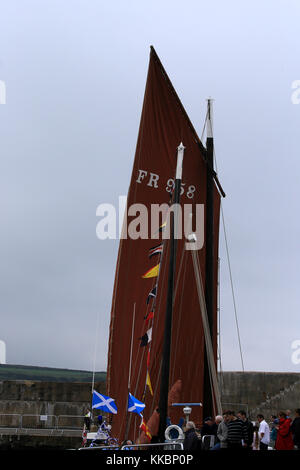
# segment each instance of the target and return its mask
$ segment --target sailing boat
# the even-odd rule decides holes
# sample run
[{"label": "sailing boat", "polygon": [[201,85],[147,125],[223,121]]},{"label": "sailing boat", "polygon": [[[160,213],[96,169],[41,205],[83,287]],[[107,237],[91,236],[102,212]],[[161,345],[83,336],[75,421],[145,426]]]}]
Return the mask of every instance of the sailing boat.
[{"label": "sailing boat", "polygon": [[[206,147],[202,144],[175,90],[153,47],[151,47],[148,74],[136,150],[128,196],[122,237],[120,241],[112,302],[108,354],[107,381],[107,395],[114,398],[118,405],[118,413],[112,418],[112,434],[122,440],[126,437],[135,440],[139,430],[140,419],[137,414],[127,416],[128,382],[133,395],[146,404],[144,415],[146,421],[155,413],[161,401],[161,385],[166,382],[169,395],[169,405],[175,401],[183,403],[200,402],[204,406],[193,409],[193,420],[199,424],[205,416],[213,413],[216,403],[212,385],[209,353],[205,339],[205,327],[199,301],[199,292],[190,250],[186,250],[186,240],[184,236],[177,240],[172,298],[172,326],[170,331],[165,331],[165,321],[167,302],[169,263],[171,240],[162,238],[168,210],[162,212],[159,228],[147,238],[142,230],[139,238],[132,239],[127,233],[134,213],[129,209],[135,204],[146,206],[149,214],[148,226],[151,227],[151,208],[164,204],[166,209],[174,198],[176,157],[181,142],[184,147],[184,159],[180,192],[180,207],[188,206],[195,218],[197,206],[204,206],[204,244],[197,252],[200,277],[204,286],[212,359],[215,366],[217,361],[217,299],[218,251],[220,198],[223,192],[213,168],[213,142],[210,125]],[[170,337],[170,359],[167,377],[161,377],[165,339]],[[166,413],[172,423],[178,424],[181,414],[180,408],[169,406],[167,410],[158,410],[163,421]],[[208,122],[211,123],[210,106],[208,112]],[[133,323],[133,305],[135,314]]]}]

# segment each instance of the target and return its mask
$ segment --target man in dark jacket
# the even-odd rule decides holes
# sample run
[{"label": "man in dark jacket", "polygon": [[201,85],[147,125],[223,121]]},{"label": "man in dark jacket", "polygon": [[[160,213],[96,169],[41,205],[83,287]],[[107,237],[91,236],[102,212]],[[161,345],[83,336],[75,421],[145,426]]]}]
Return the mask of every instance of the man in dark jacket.
[{"label": "man in dark jacket", "polygon": [[247,450],[252,450],[253,440],[254,431],[254,427],[251,421],[250,422],[247,418],[246,412],[244,410],[240,410],[237,414],[237,416],[244,424],[246,431],[246,436],[247,436],[244,442],[244,448]]},{"label": "man in dark jacket", "polygon": [[185,438],[183,444],[184,450],[195,451],[199,450],[201,445],[201,442],[198,437],[195,430],[195,425],[192,421],[188,421],[190,422],[187,422],[186,427]]},{"label": "man in dark jacket", "polygon": [[212,435],[216,436],[217,434],[218,425],[215,423],[211,417],[208,417],[204,419],[204,423],[201,429],[201,435],[202,437],[205,435]]},{"label": "man in dark jacket", "polygon": [[296,416],[292,423],[291,428],[291,432],[292,430],[294,444],[296,445],[298,450],[300,450],[300,409],[296,409],[295,412]]},{"label": "man in dark jacket", "polygon": [[236,417],[234,411],[229,411],[225,412],[228,417],[228,433],[227,435],[228,449],[242,449],[247,438],[247,433],[246,428],[242,420]]}]

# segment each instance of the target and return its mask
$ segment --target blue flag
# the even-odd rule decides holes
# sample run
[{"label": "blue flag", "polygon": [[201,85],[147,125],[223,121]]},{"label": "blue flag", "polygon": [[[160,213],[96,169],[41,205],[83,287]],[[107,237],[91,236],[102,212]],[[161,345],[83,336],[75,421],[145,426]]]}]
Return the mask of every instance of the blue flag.
[{"label": "blue flag", "polygon": [[141,413],[144,408],[145,408],[145,404],[141,402],[137,399],[130,393],[129,392],[128,405],[128,411],[130,412],[134,412],[142,416]]},{"label": "blue flag", "polygon": [[106,396],[99,393],[94,390],[93,393],[92,404],[92,408],[95,409],[100,409],[103,411],[110,413],[117,414],[117,407],[115,401],[111,398]]}]

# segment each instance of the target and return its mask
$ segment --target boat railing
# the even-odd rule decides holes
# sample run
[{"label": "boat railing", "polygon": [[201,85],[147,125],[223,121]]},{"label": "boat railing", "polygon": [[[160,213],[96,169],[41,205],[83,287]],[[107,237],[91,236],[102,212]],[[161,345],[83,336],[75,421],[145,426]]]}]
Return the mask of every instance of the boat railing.
[{"label": "boat railing", "polygon": [[126,451],[127,450],[131,451],[132,450],[147,450],[154,451],[175,450],[179,451],[183,450],[183,443],[181,442],[172,441],[172,442],[141,444],[128,444],[120,446],[114,446],[82,447],[77,450],[92,451],[105,451],[122,450]]},{"label": "boat railing", "polygon": [[204,450],[208,450],[214,447],[215,443],[215,436],[213,435],[204,435],[202,438],[202,449]]},{"label": "boat railing", "polygon": [[123,445],[120,450],[174,450],[183,450],[183,443],[181,442],[171,441],[169,442],[160,443],[138,444],[131,444]]}]

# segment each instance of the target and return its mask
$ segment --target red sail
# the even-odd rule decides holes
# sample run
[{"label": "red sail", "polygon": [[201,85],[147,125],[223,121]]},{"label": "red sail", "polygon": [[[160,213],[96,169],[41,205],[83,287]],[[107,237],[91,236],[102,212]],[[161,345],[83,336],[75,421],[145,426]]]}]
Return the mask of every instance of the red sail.
[{"label": "red sail", "polygon": [[[146,403],[144,414],[146,422],[157,407],[159,401],[160,373],[167,286],[169,247],[169,241],[165,240],[159,277],[142,278],[144,274],[160,262],[159,256],[148,257],[151,251],[161,240],[126,237],[120,241],[111,311],[107,377],[107,394],[116,400],[119,413],[112,418],[112,434],[124,439],[127,415],[128,380],[130,365],[131,334],[134,304],[136,305],[130,392],[138,399]],[[199,139],[155,51],[151,48],[149,67],[137,145],[127,203],[128,208],[137,203],[145,205],[151,214],[151,205],[169,203],[172,186],[175,176],[177,148],[182,141],[185,148],[183,164],[181,206],[192,204],[194,213],[196,204],[203,204],[206,210],[206,181],[207,167],[205,157],[206,151]],[[179,379],[182,384],[180,402],[202,402],[203,392],[204,337],[191,253],[185,249],[185,237],[178,241],[177,250],[170,375],[170,389]],[[216,187],[214,193],[214,245],[214,314],[213,345],[216,354],[217,334],[217,272],[219,211],[220,197]],[[146,314],[152,311],[154,298],[156,303],[152,324],[152,339],[148,345],[141,347],[141,339],[150,327]],[[128,438],[136,439],[139,431],[140,416],[130,413]],[[173,407],[168,410],[173,423],[177,424],[183,410]],[[205,240],[204,247],[199,250],[202,278],[205,284]],[[191,418],[198,423],[202,420],[201,408],[194,407]],[[147,363],[153,391],[153,397],[146,385]],[[158,281],[156,297],[148,297]],[[127,216],[127,227],[134,218]],[[149,216],[149,235],[151,221]]]}]

